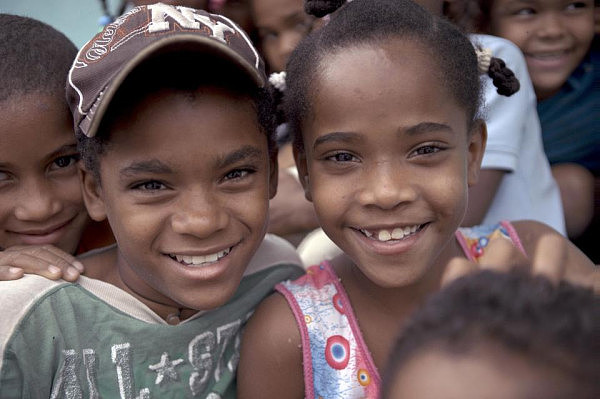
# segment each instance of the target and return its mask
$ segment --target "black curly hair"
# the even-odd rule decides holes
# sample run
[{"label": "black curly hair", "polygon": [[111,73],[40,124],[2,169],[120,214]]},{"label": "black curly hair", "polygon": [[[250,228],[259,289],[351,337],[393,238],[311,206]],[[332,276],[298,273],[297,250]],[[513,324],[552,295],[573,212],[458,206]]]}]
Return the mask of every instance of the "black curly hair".
[{"label": "black curly hair", "polygon": [[506,273],[483,271],[457,280],[433,296],[409,318],[391,354],[384,382],[383,398],[390,397],[391,382],[411,359],[429,350],[435,350],[457,355],[466,354],[486,343],[509,353],[525,356],[534,365],[539,364],[557,371],[565,378],[561,382],[561,391],[545,395],[540,387],[540,398],[597,398],[600,394],[600,339],[600,297],[594,295],[592,291],[563,282],[556,286],[543,277],[527,275],[521,269]]},{"label": "black curly hair", "polygon": [[0,37],[3,41],[0,45],[0,102],[15,96],[33,93],[43,93],[63,99],[65,95],[65,84],[69,70],[77,53],[75,45],[63,34],[54,28],[40,21],[26,17],[8,14],[0,14]]},{"label": "black curly hair", "polygon": [[465,110],[467,118],[471,121],[475,119],[481,100],[481,92],[477,60],[473,45],[463,33],[448,21],[433,15],[417,4],[409,0],[356,0],[346,4],[335,13],[328,24],[304,38],[291,55],[287,65],[286,89],[283,106],[296,147],[302,148],[301,128],[303,122],[311,112],[311,96],[319,79],[322,59],[344,49],[362,44],[377,45],[393,39],[406,39],[421,44],[428,49],[432,59],[439,67],[438,77],[447,90]]},{"label": "black curly hair", "polygon": [[163,90],[170,90],[184,95],[191,100],[195,99],[199,89],[206,87],[214,87],[228,90],[233,96],[249,98],[257,113],[257,121],[261,130],[265,134],[271,157],[278,151],[275,140],[275,104],[270,90],[257,88],[255,83],[241,73],[228,61],[220,59],[214,55],[198,54],[186,52],[171,52],[156,56],[144,62],[131,72],[122,84],[113,98],[100,124],[97,134],[91,139],[79,131],[76,133],[78,148],[86,167],[100,183],[100,159],[110,145],[111,131],[118,122],[131,116],[133,109],[147,97]]}]

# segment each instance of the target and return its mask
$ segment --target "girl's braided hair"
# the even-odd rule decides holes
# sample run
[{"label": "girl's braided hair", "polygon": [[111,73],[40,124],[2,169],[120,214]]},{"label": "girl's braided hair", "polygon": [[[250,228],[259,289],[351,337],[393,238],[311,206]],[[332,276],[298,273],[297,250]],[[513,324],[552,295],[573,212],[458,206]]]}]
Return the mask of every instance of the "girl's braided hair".
[{"label": "girl's braided hair", "polygon": [[[346,4],[346,0],[305,0],[305,11],[311,15],[322,16],[335,12],[327,25],[307,36],[292,54],[287,67],[288,74],[286,78],[288,82],[283,107],[279,107],[278,123],[288,122],[290,131],[299,145],[300,121],[310,109],[307,99],[314,79],[318,74],[319,63],[326,56],[342,48],[362,43],[372,43],[396,37],[406,37],[427,45],[433,52],[433,59],[437,60],[443,73],[440,77],[445,86],[465,107],[469,116],[474,118],[480,103],[480,95],[479,81],[476,73],[474,78],[468,72],[467,63],[471,68],[474,55],[473,46],[461,31],[453,24],[430,14],[420,6],[404,0],[379,0],[368,1],[356,0]],[[519,90],[519,82],[513,73],[501,59],[492,56],[483,49],[478,48],[475,63],[481,58],[486,61],[479,62],[480,72],[490,76],[500,95],[510,96]],[[274,89],[276,97],[282,95]]]}]

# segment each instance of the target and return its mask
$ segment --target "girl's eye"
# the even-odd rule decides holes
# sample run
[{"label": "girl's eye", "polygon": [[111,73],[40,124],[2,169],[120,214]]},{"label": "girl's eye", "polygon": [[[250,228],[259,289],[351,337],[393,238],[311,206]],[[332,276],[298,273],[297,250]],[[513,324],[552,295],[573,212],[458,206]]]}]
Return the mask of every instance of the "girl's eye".
[{"label": "girl's eye", "polygon": [[353,155],[349,153],[343,152],[339,152],[341,153],[338,153],[328,157],[327,159],[330,160],[337,162],[354,162],[358,161],[358,158]]},{"label": "girl's eye", "polygon": [[436,153],[442,150],[441,149],[441,148],[437,146],[429,145],[425,145],[427,146],[423,146],[416,149],[413,154],[416,156],[423,155],[428,155]]},{"label": "girl's eye", "polygon": [[236,169],[229,172],[225,175],[224,180],[238,180],[242,179],[247,176],[251,173],[251,171],[246,169]]},{"label": "girl's eye", "polygon": [[166,188],[166,187],[163,183],[153,180],[149,181],[148,181],[140,183],[134,186],[133,185],[133,189],[145,191],[156,191],[161,190]]},{"label": "girl's eye", "polygon": [[568,10],[574,10],[584,8],[588,7],[587,6],[587,4],[583,2],[575,2],[568,4],[566,8]]},{"label": "girl's eye", "polygon": [[0,171],[0,182],[3,182],[9,180],[9,174],[6,172]]},{"label": "girl's eye", "polygon": [[51,166],[50,169],[53,170],[66,168],[73,165],[78,161],[79,157],[78,155],[69,155],[65,156],[62,156],[57,158],[53,161]]}]

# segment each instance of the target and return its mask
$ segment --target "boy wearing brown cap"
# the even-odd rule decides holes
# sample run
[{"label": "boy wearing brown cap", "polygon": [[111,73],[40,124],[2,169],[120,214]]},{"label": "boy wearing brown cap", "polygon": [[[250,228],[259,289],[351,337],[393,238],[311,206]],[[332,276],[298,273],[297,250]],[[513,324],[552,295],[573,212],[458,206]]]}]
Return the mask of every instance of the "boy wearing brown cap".
[{"label": "boy wearing brown cap", "polygon": [[158,4],[135,8],[112,23],[81,49],[71,70],[67,89],[79,147],[85,166],[80,173],[86,207],[93,220],[108,219],[118,244],[83,258],[87,275],[74,284],[29,275],[20,280],[0,283],[0,302],[4,319],[0,327],[0,397],[225,397],[235,397],[234,382],[241,328],[257,303],[269,293],[276,282],[301,275],[300,263],[292,247],[271,236],[265,237],[268,201],[275,193],[277,170],[269,97],[264,89],[264,65],[244,33],[227,18],[192,9]]}]

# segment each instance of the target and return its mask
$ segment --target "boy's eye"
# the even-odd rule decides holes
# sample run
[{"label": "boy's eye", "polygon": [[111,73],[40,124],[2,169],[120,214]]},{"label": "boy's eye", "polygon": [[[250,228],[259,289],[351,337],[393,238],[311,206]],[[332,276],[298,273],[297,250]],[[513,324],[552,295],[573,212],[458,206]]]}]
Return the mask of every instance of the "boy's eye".
[{"label": "boy's eye", "polygon": [[442,150],[440,147],[432,145],[427,145],[418,148],[413,152],[414,156],[424,155],[428,155],[436,153]]},{"label": "boy's eye", "polygon": [[134,189],[145,191],[157,191],[166,188],[166,186],[162,183],[158,181],[152,180],[151,181],[147,181],[137,184],[132,187]]},{"label": "boy's eye", "polygon": [[9,174],[6,172],[0,171],[0,182],[3,182],[9,180]]},{"label": "boy's eye", "polygon": [[518,15],[531,15],[535,14],[535,10],[531,8],[523,8],[518,10],[513,14]]},{"label": "boy's eye", "polygon": [[229,172],[224,176],[224,180],[238,180],[242,179],[247,176],[251,173],[251,171],[247,169],[236,169]]},{"label": "boy's eye", "polygon": [[328,157],[326,158],[330,160],[337,162],[354,162],[358,161],[358,158],[351,154],[346,152],[341,152]]},{"label": "boy's eye", "polygon": [[55,159],[50,167],[51,170],[60,169],[68,167],[75,164],[78,161],[79,157],[78,155],[68,155],[66,156],[62,156]]}]

